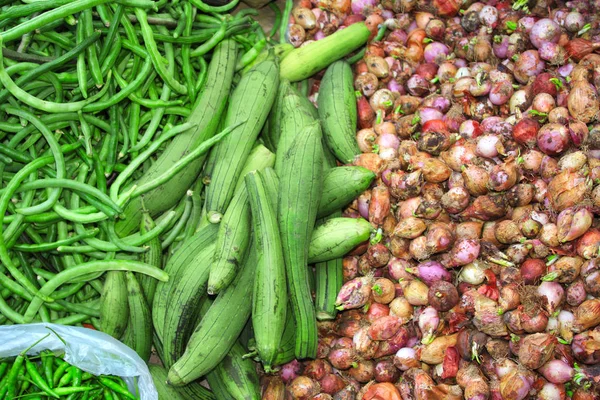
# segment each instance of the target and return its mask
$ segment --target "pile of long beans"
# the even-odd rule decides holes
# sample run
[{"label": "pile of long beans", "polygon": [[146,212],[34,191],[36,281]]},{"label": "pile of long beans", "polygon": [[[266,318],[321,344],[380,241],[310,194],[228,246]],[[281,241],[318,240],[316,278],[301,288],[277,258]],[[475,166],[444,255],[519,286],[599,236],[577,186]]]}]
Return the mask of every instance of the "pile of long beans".
[{"label": "pile of long beans", "polygon": [[[136,229],[125,236],[115,232],[116,222],[129,202],[168,180],[198,155],[191,155],[153,180],[138,187],[133,185],[157,158],[171,138],[191,127],[186,120],[204,85],[212,49],[225,38],[234,38],[240,47],[237,69],[241,70],[252,62],[270,39],[252,18],[256,10],[239,11],[235,16],[225,14],[237,5],[238,0],[222,7],[212,7],[199,1],[101,0],[77,0],[27,1],[20,2],[0,1],[0,179],[0,324],[25,323],[40,321],[70,325],[83,323],[98,327],[103,284],[102,273],[109,270],[132,271],[166,281],[165,273],[138,260],[150,239],[159,238],[166,257],[193,233],[198,222],[197,201],[192,202],[192,189],[198,196],[203,184],[200,179],[177,204],[161,213],[153,213],[155,226],[142,234]],[[226,134],[228,130],[202,145],[204,151]]]}]

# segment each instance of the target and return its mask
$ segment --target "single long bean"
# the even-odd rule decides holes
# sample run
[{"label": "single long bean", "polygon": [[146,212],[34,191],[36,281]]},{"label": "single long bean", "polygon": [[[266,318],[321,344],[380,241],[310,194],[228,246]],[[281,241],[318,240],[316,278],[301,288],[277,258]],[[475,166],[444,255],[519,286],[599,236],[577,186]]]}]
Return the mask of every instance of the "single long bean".
[{"label": "single long bean", "polygon": [[223,13],[231,10],[235,8],[239,4],[239,0],[234,0],[227,4],[223,6],[211,6],[205,3],[200,0],[189,0],[192,4],[200,10],[206,13]]},{"label": "single long bean", "polygon": [[220,42],[225,38],[227,27],[226,21],[223,21],[218,31],[207,41],[197,48],[191,52],[191,57],[197,57],[202,56],[206,54],[211,50]]},{"label": "single long bean", "polygon": [[[60,150],[60,146],[50,130],[37,118],[32,114],[23,110],[10,107],[5,107],[4,110],[9,114],[15,115],[27,120],[40,131],[46,140],[56,163],[56,177],[59,179],[64,179],[66,175],[65,164],[64,158]],[[19,213],[25,215],[30,215],[49,210],[56,202],[61,192],[60,188],[56,188],[55,190],[51,190],[47,200],[34,206],[25,207],[18,210]]]},{"label": "single long bean", "polygon": [[[140,273],[147,275],[160,281],[167,282],[169,278],[167,273],[160,269],[147,264],[135,261],[115,260],[109,260],[105,261],[93,261],[75,266],[70,269],[61,272],[43,285],[40,290],[41,295],[48,297],[60,286],[73,280],[88,274],[111,271],[128,271]],[[39,297],[35,297],[29,305],[24,316],[24,320],[28,323],[32,321],[45,301]]]},{"label": "single long bean", "polygon": [[144,10],[137,8],[135,10],[135,14],[141,26],[141,31],[144,42],[155,69],[159,75],[171,89],[183,95],[187,95],[187,88],[176,80],[172,73],[167,70],[164,65],[153,36],[152,29],[148,23],[147,19],[147,15]]},{"label": "single long bean", "polygon": [[131,198],[134,198],[143,194],[163,184],[182,170],[190,163],[208,151],[214,144],[218,142],[239,126],[246,123],[246,121],[235,124],[227,128],[220,133],[209,139],[203,142],[197,147],[175,163],[161,174],[155,178],[135,188],[131,194]]},{"label": "single long bean", "polygon": [[155,151],[157,151],[164,142],[172,138],[176,135],[184,132],[194,127],[194,124],[188,122],[177,126],[164,133],[155,141],[142,153],[137,157],[131,161],[124,171],[119,175],[110,187],[110,198],[118,204],[119,196],[118,194],[121,187],[125,182]]}]

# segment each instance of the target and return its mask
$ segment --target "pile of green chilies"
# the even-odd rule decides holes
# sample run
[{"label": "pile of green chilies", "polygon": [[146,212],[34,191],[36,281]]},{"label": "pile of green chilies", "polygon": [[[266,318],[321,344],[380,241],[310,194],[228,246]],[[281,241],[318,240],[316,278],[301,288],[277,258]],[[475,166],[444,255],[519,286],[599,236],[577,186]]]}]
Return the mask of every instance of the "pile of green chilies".
[{"label": "pile of green chilies", "polygon": [[51,351],[45,351],[36,356],[29,356],[21,354],[11,360],[0,362],[0,398],[21,399],[39,400],[54,398],[66,398],[71,400],[82,399],[110,399],[114,400],[121,399],[138,399],[138,397],[131,393],[122,378],[115,376],[108,376],[104,375],[96,376],[84,371],[64,361],[62,357],[54,355]]},{"label": "pile of green chilies", "polygon": [[[165,280],[167,274],[138,260],[147,249],[146,242],[159,237],[165,258],[194,233],[200,217],[197,211],[202,184],[200,178],[177,205],[155,217],[153,229],[120,237],[115,230],[115,224],[130,199],[152,189],[176,173],[170,169],[157,180],[136,188],[133,184],[156,159],[172,137],[190,127],[185,122],[204,85],[212,48],[226,38],[233,38],[239,45],[238,71],[251,64],[273,35],[267,35],[251,17],[257,13],[251,9],[228,15],[239,0],[222,7],[212,7],[199,0],[24,0],[0,2],[0,224],[0,324],[47,322],[98,327],[103,279],[102,273],[109,270],[130,271]],[[228,132],[224,131],[207,147]]]}]

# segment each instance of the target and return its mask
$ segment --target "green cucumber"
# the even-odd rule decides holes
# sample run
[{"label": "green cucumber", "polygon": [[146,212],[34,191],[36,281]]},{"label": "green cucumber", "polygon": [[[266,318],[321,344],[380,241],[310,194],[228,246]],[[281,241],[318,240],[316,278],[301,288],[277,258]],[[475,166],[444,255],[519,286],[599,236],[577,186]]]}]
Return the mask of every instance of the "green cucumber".
[{"label": "green cucumber", "polygon": [[224,125],[232,126],[241,122],[245,122],[212,148],[209,158],[210,169],[206,172],[211,182],[207,185],[206,193],[205,208],[208,220],[214,224],[220,221],[235,193],[236,184],[245,163],[265,122],[276,95],[279,79],[278,73],[279,67],[275,60],[268,59],[257,64],[242,76],[239,83],[231,95]]},{"label": "green cucumber", "polygon": [[325,173],[323,184],[323,193],[319,205],[318,218],[322,218],[338,211],[350,203],[368,188],[376,175],[371,171],[363,167],[357,166],[339,166],[331,169]]},{"label": "green cucumber", "polygon": [[316,357],[317,345],[317,332],[316,317],[309,284],[308,249],[322,192],[323,151],[319,124],[315,122],[304,129],[295,139],[289,149],[283,156],[282,170],[279,175],[280,183],[280,190],[278,204],[278,218],[282,241],[289,294],[297,327],[295,355],[299,359]]},{"label": "green cucumber", "polygon": [[281,101],[279,121],[279,132],[278,145],[276,154],[275,171],[280,174],[282,168],[282,163],[285,162],[285,155],[295,139],[305,127],[317,121],[312,111],[314,107],[307,98],[300,94],[288,84],[287,90]]},{"label": "green cucumber", "polygon": [[374,229],[372,225],[366,220],[362,218],[331,218],[321,225],[315,227],[308,249],[308,258],[310,263],[315,263],[329,261],[343,256],[360,244],[368,240]]},{"label": "green cucumber", "polygon": [[118,271],[110,271],[105,274],[105,279],[100,302],[100,330],[105,333],[118,339],[122,337],[127,327],[129,318],[129,312],[128,295],[126,279],[124,272]]},{"label": "green cucumber", "polygon": [[247,352],[242,345],[236,342],[232,348],[222,361],[207,376],[207,380],[211,386],[218,381],[216,386],[222,388],[226,391],[228,396],[225,400],[261,400],[259,379],[254,362],[249,358],[243,358]]},{"label": "green cucumber", "polygon": [[335,62],[328,67],[322,80],[317,100],[320,120],[322,124],[324,136],[328,147],[337,158],[344,163],[352,163],[355,157],[361,153],[356,141],[357,109],[351,66],[345,61],[341,60]]},{"label": "green cucumber", "polygon": [[245,179],[251,208],[254,231],[254,240],[258,257],[258,263],[256,269],[252,302],[252,321],[257,352],[266,372],[271,372],[271,366],[277,354],[285,325],[287,302],[287,293],[286,274],[280,233],[276,215],[276,208],[272,206],[276,201],[278,188],[274,187],[268,190],[260,172],[255,172],[247,175]]},{"label": "green cucumber", "polygon": [[294,82],[301,81],[310,77],[325,68],[333,62],[345,56],[366,43],[371,33],[364,22],[358,22],[336,32],[324,39],[312,42],[291,51],[282,59],[280,72],[281,78]]},{"label": "green cucumber", "polygon": [[[166,264],[164,270],[171,276],[176,276],[180,269],[184,268],[193,261],[196,256],[200,253],[208,246],[215,241],[218,230],[218,226],[213,224],[208,224],[202,228],[183,244],[169,259]],[[171,290],[176,284],[172,278],[167,282],[159,282],[152,305],[152,314],[154,330],[161,341],[163,340],[163,331]]]},{"label": "green cucumber", "polygon": [[127,286],[129,310],[129,322],[125,336],[130,338],[131,343],[126,343],[130,347],[146,362],[150,359],[153,339],[152,320],[150,307],[148,305],[141,286],[138,282],[134,274],[130,272],[125,272]]},{"label": "green cucumber", "polygon": [[188,264],[171,277],[175,282],[170,292],[163,330],[163,354],[165,366],[169,367],[175,363],[183,353],[187,341],[196,325],[201,302],[205,296],[210,267],[215,247],[214,242],[205,248]]},{"label": "green cucumber", "polygon": [[232,282],[236,275],[243,259],[247,252],[250,241],[250,228],[251,224],[250,207],[248,203],[248,194],[245,186],[242,186],[236,194],[224,215],[219,227],[214,255],[211,264],[207,290],[210,295],[218,294]]},{"label": "green cucumber", "polygon": [[193,381],[213,370],[223,359],[233,346],[250,317],[252,292],[257,256],[251,243],[251,249],[239,273],[231,284],[219,294],[200,322],[196,327],[188,342],[184,355],[170,368],[168,375],[168,382],[175,386],[181,386]]},{"label": "green cucumber", "polygon": [[[207,80],[197,100],[187,121],[196,124],[193,128],[176,136],[136,184],[142,184],[152,180],[169,168],[197,146],[217,133],[217,126],[226,107],[234,73],[237,55],[237,43],[233,40],[226,39],[217,45],[207,71]],[[167,182],[147,193],[143,197],[144,206],[153,217],[159,214],[175,205],[190,187],[198,175],[207,156],[201,156],[183,169]],[[137,197],[129,202],[124,211],[123,216],[116,224],[116,231],[121,236],[126,236],[135,230],[139,225],[142,218],[142,197]]]}]

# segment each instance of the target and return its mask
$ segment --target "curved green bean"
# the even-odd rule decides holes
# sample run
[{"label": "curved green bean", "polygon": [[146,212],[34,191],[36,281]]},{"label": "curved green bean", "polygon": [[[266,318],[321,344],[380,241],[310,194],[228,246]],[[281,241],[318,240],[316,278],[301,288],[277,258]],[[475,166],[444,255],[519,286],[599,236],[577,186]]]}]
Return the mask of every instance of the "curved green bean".
[{"label": "curved green bean", "polygon": [[234,0],[227,4],[223,6],[211,6],[205,3],[200,0],[189,0],[192,4],[200,10],[206,13],[221,13],[229,11],[236,7],[239,3],[239,0]]},{"label": "curved green bean", "polygon": [[135,14],[141,26],[141,31],[144,42],[155,69],[159,75],[171,89],[183,95],[187,95],[187,88],[176,80],[172,73],[169,72],[165,67],[152,33],[152,29],[148,23],[146,13],[143,9],[135,8]]},{"label": "curved green bean", "polygon": [[194,127],[195,125],[189,122],[174,127],[171,129],[165,132],[144,151],[134,159],[130,161],[129,165],[118,176],[111,186],[110,191],[110,197],[114,202],[118,204],[120,198],[118,194],[121,187],[125,182],[155,151],[157,151],[164,142],[172,138],[176,135],[184,132]]},{"label": "curved green bean", "polygon": [[[108,82],[98,93],[86,100],[77,102],[63,103],[58,103],[41,100],[31,95],[20,88],[7,73],[3,65],[3,58],[0,51],[0,81],[9,92],[16,98],[31,107],[40,110],[51,113],[75,112],[80,110],[86,105],[91,103],[104,96],[109,87]],[[2,44],[2,40],[0,38],[0,48]],[[109,73],[108,80],[110,80],[111,73]]]},{"label": "curved green bean", "polygon": [[75,14],[88,8],[109,2],[111,0],[75,0],[46,12],[28,20],[12,28],[6,30],[0,35],[6,44],[7,43],[20,38],[27,33],[31,32],[39,28],[66,17]]},{"label": "curved green bean", "polygon": [[[148,275],[160,281],[167,282],[169,278],[167,273],[160,269],[137,261],[115,260],[107,260],[105,261],[93,261],[78,265],[59,273],[43,285],[39,291],[42,296],[49,297],[60,286],[82,276],[94,273],[112,271],[130,271]],[[29,305],[23,317],[25,323],[30,323],[34,318],[45,301],[39,297],[35,297]]]},{"label": "curved green bean", "polygon": [[55,250],[60,246],[69,245],[77,242],[83,239],[92,237],[96,236],[99,232],[99,228],[94,228],[82,234],[75,235],[66,239],[55,241],[55,242],[39,244],[21,244],[13,246],[14,250],[25,252],[43,252]]},{"label": "curved green bean", "polygon": [[239,126],[247,122],[243,121],[225,129],[220,133],[205,141],[185,156],[172,165],[171,167],[155,178],[135,188],[131,194],[131,198],[137,197],[163,184],[186,167],[190,163],[208,151],[214,144],[218,142]]}]

